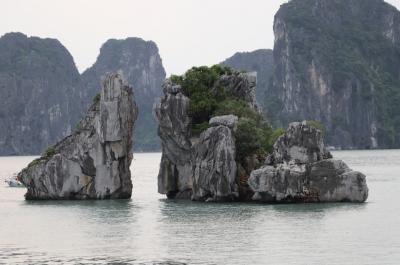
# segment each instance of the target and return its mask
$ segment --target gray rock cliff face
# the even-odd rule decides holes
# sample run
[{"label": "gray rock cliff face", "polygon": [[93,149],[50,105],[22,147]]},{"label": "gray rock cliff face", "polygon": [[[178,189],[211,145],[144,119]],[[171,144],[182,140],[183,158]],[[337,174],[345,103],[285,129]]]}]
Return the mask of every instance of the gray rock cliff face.
[{"label": "gray rock cliff face", "polygon": [[85,71],[82,75],[82,82],[85,89],[80,93],[85,106],[89,106],[94,96],[98,93],[100,77],[108,72],[121,72],[128,83],[132,85],[135,93],[135,96],[140,112],[134,134],[135,140],[135,150],[140,151],[151,151],[160,150],[160,144],[157,135],[157,126],[152,113],[152,107],[155,99],[161,97],[162,94],[161,87],[166,75],[159,53],[157,45],[151,41],[145,41],[139,38],[129,38],[122,40],[110,39],[100,48],[100,53],[94,65]]},{"label": "gray rock cliff face", "polygon": [[211,118],[210,123],[211,127],[201,134],[198,142],[194,148],[195,151],[193,161],[194,172],[193,175],[193,192],[192,199],[198,201],[233,201],[239,199],[239,188],[237,182],[237,172],[236,151],[235,140],[232,129],[235,128],[238,118],[232,115],[227,116],[222,116]]},{"label": "gray rock cliff face", "polygon": [[273,51],[269,49],[262,49],[249,52],[239,52],[230,57],[220,64],[229,66],[238,71],[255,72],[257,73],[257,78],[256,99],[263,108],[266,103],[266,93],[273,71]]},{"label": "gray rock cliff face", "polygon": [[135,93],[141,113],[136,126],[135,135],[136,151],[160,150],[160,145],[156,130],[157,126],[152,114],[152,105],[155,99],[161,96],[160,87],[166,75],[155,43],[137,38],[130,38],[123,40],[110,40],[105,43],[95,64],[80,75],[71,56],[64,46],[58,40],[32,37],[19,33],[9,33],[0,38],[0,91],[2,95],[0,102],[0,155],[37,155],[44,149],[71,134],[75,125],[82,117],[101,87],[100,80],[102,75],[108,72],[121,72],[134,87]]},{"label": "gray rock cliff face", "polygon": [[155,104],[154,112],[159,124],[158,133],[162,143],[162,156],[158,178],[158,192],[166,195],[171,198],[189,198],[191,194],[192,184],[192,169],[191,160],[192,148],[190,126],[191,121],[188,113],[190,100],[181,92],[181,87],[173,84],[168,79],[163,85],[164,96],[161,101]]},{"label": "gray rock cliff face", "polygon": [[271,203],[321,202],[364,202],[368,196],[368,189],[365,175],[359,172],[353,171],[342,161],[332,159],[331,155],[325,148],[322,139],[320,131],[304,122],[302,123],[291,123],[286,133],[278,139],[274,146],[274,151],[267,159],[267,165],[259,169],[253,171],[248,181],[250,188],[255,192],[253,200]]},{"label": "gray rock cliff face", "polygon": [[[203,200],[213,201],[232,200],[238,198],[236,166],[235,155],[236,157],[235,140],[233,134],[238,118],[232,115],[211,118],[210,123],[211,128],[205,131],[198,137],[193,136],[191,130],[191,120],[189,112],[190,99],[184,95],[180,86],[173,84],[170,79],[163,84],[164,97],[154,107],[154,112],[159,124],[158,132],[162,143],[162,158],[158,178],[158,191],[162,194],[166,194],[169,198]],[[216,86],[229,90],[232,96],[244,100],[257,111],[259,108],[255,99],[255,91],[256,79],[254,75],[241,73],[233,76],[223,76],[216,82]]]},{"label": "gray rock cliff face", "polygon": [[303,120],[315,120],[323,123],[327,129],[327,143],[336,147],[365,149],[366,148],[395,148],[400,146],[399,103],[395,103],[400,99],[400,76],[398,70],[400,63],[399,43],[400,37],[400,11],[381,0],[293,0],[281,6],[275,17],[274,28],[275,36],[273,77],[267,93],[268,98],[266,106],[269,118],[279,126],[285,126],[292,121]]},{"label": "gray rock cliff face", "polygon": [[218,86],[224,88],[225,92],[231,95],[231,97],[242,100],[248,103],[250,107],[258,112],[262,111],[257,101],[255,92],[257,85],[257,74],[253,72],[251,73],[241,73],[237,75],[224,75],[218,80],[214,86],[213,90],[217,91]]},{"label": "gray rock cliff face", "polygon": [[322,132],[314,127],[304,123],[294,123],[290,124],[284,135],[278,139],[274,145],[274,149],[271,155],[268,156],[267,160],[270,164],[294,162],[298,164],[303,164],[316,162],[325,159],[333,158],[330,153],[325,147]]},{"label": "gray rock cliff face", "polygon": [[0,38],[0,92],[1,96],[0,101],[0,155],[38,154],[45,148],[71,133],[73,129],[72,124],[76,123],[83,110],[81,105],[79,94],[81,90],[79,73],[76,68],[72,57],[66,49],[60,42],[54,39],[43,39],[35,37],[29,37],[20,33],[8,33]]},{"label": "gray rock cliff face", "polygon": [[132,88],[124,84],[122,77],[118,74],[107,74],[102,81],[102,86],[100,97],[89,109],[86,115],[79,123],[76,130],[72,134],[55,145],[51,150],[47,150],[43,156],[33,162],[19,173],[20,178],[27,188],[26,199],[119,199],[131,197],[132,189],[131,174],[129,168],[132,158],[132,131],[138,112],[133,96]]}]

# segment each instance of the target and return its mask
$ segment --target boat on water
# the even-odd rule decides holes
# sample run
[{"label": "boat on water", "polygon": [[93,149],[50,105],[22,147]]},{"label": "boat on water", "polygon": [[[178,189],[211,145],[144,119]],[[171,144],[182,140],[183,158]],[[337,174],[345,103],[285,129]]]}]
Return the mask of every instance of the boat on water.
[{"label": "boat on water", "polygon": [[22,183],[18,178],[17,174],[14,174],[13,176],[8,179],[5,180],[5,183],[7,183],[9,187],[25,187]]}]

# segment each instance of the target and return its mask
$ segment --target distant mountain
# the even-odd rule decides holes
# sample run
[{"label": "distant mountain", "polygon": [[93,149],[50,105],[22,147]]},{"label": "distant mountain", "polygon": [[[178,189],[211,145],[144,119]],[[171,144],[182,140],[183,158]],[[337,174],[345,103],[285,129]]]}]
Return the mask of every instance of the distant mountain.
[{"label": "distant mountain", "polygon": [[21,33],[9,33],[0,38],[0,106],[0,155],[34,155],[39,154],[47,147],[54,144],[72,132],[76,124],[88,108],[96,94],[100,91],[100,82],[101,76],[110,71],[121,71],[128,82],[134,89],[135,97],[139,107],[139,116],[135,130],[134,142],[136,151],[160,150],[159,141],[156,131],[156,126],[152,113],[152,106],[155,99],[161,95],[161,85],[165,77],[165,72],[155,43],[137,38],[129,38],[125,40],[109,40],[102,47],[96,63],[80,75],[69,52],[59,41],[52,39],[43,39],[35,37],[28,37]]},{"label": "distant mountain", "polygon": [[157,133],[157,126],[152,114],[152,108],[155,98],[161,97],[162,91],[161,86],[166,76],[159,53],[157,46],[153,41],[145,41],[139,38],[128,38],[124,40],[117,40],[113,39],[109,40],[101,47],[99,55],[94,65],[82,74],[82,85],[84,89],[81,96],[87,107],[94,96],[98,93],[100,85],[99,80],[106,72],[113,72],[120,71],[129,84],[133,86],[136,101],[139,108],[139,116],[135,126],[134,137],[134,151],[153,151],[160,150],[160,142]]},{"label": "distant mountain", "polygon": [[76,68],[72,57],[65,47],[58,41],[54,39],[42,39],[35,37],[29,37],[20,33],[8,33],[0,38],[0,155],[38,154],[45,148],[71,132],[71,124],[78,119],[82,110],[79,103],[80,81],[80,76]]},{"label": "distant mountain", "polygon": [[257,79],[256,96],[258,103],[264,106],[266,95],[265,93],[271,78],[273,69],[273,51],[269,49],[261,49],[250,52],[239,52],[235,54],[231,57],[227,59],[223,62],[221,64],[229,66],[239,71],[243,70],[249,72],[257,72]]},{"label": "distant mountain", "polygon": [[268,114],[277,126],[287,125],[291,121],[307,119],[322,122],[327,129],[327,140],[330,145],[346,148],[400,148],[400,14],[397,9],[381,0],[293,0],[282,5],[275,17],[274,27],[275,37],[273,81],[267,92],[268,98],[266,105]]}]

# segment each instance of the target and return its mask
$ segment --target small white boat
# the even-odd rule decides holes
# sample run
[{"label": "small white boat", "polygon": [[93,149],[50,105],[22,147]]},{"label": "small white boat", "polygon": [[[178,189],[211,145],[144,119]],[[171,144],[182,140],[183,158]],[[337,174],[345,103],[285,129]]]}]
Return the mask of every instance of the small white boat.
[{"label": "small white boat", "polygon": [[17,175],[18,174],[14,174],[11,178],[5,180],[5,184],[6,182],[9,186],[10,187],[26,187],[18,180]]}]

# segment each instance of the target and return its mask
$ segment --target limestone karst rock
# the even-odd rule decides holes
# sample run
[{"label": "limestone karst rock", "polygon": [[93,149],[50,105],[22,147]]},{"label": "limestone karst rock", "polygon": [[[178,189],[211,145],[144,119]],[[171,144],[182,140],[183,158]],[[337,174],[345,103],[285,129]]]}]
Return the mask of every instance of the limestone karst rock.
[{"label": "limestone karst rock", "polygon": [[230,115],[226,116],[218,116],[211,119],[210,122],[211,127],[201,134],[198,142],[194,147],[195,151],[193,161],[194,172],[193,173],[193,192],[192,199],[199,201],[231,201],[238,200],[239,196],[239,188],[237,182],[237,173],[236,150],[234,133],[233,131],[238,120],[237,116]]},{"label": "limestone karst rock", "polygon": [[278,139],[274,145],[274,149],[267,159],[267,163],[271,164],[295,162],[297,164],[304,164],[316,162],[325,159],[333,158],[330,152],[326,149],[324,144],[323,133],[315,127],[308,125],[306,123],[294,123],[290,124],[284,135]]},{"label": "limestone karst rock", "polygon": [[165,78],[165,72],[157,46],[153,41],[145,41],[139,38],[129,38],[122,40],[110,39],[102,46],[100,53],[95,64],[80,75],[71,55],[65,47],[56,39],[29,37],[21,33],[8,33],[0,38],[0,106],[0,155],[38,155],[45,148],[54,144],[72,133],[75,125],[85,114],[86,110],[90,107],[93,97],[98,93],[101,77],[108,72],[122,72],[128,83],[132,85],[140,112],[134,133],[135,141],[135,151],[160,151],[160,142],[157,136],[157,125],[152,113],[152,106],[155,99],[160,97],[162,93],[160,88]]},{"label": "limestone karst rock", "polygon": [[[158,178],[158,193],[165,194],[170,198],[202,200],[233,200],[238,198],[238,190],[236,176],[236,163],[235,140],[232,132],[237,122],[237,116],[212,117],[209,123],[211,127],[199,136],[192,133],[192,119],[189,114],[190,98],[184,94],[183,88],[168,79],[163,86],[164,97],[154,107],[154,112],[159,124],[158,132],[162,143],[162,156]],[[233,74],[220,76],[213,86],[209,88],[212,94],[218,89],[223,90],[232,98],[239,99],[256,112],[260,111],[255,98],[256,75],[236,72]],[[194,185],[196,185],[195,193],[193,193]]]},{"label": "limestone karst rock", "polygon": [[275,16],[274,29],[275,36],[274,49],[274,68],[271,83],[266,94],[268,98],[266,106],[268,119],[272,122],[277,121],[276,127],[287,126],[290,122],[302,120],[315,120],[323,123],[327,130],[326,141],[329,145],[346,149],[400,148],[400,142],[400,84],[400,76],[398,72],[400,65],[400,12],[393,6],[383,0],[293,0],[282,5]]},{"label": "limestone karst rock", "polygon": [[235,53],[232,57],[228,58],[220,64],[229,66],[238,71],[255,72],[257,73],[257,79],[256,96],[257,102],[264,107],[265,107],[266,92],[273,72],[273,51],[269,49],[260,49],[255,51],[247,52],[239,52]]},{"label": "limestone karst rock", "polygon": [[81,90],[79,73],[75,66],[72,56],[62,44],[56,39],[44,39],[36,37],[29,37],[21,33],[8,33],[0,38],[0,155],[37,155],[46,147],[69,135],[73,131],[72,123],[76,124],[83,110],[79,95]]},{"label": "limestone karst rock", "polygon": [[306,121],[302,123],[291,123],[285,134],[278,139],[274,146],[274,151],[267,159],[267,165],[259,169],[253,171],[248,181],[250,188],[255,192],[253,200],[271,203],[316,202],[364,202],[368,196],[368,189],[365,175],[359,172],[353,171],[342,161],[333,159],[330,153],[325,149],[320,131],[312,126],[308,125]]},{"label": "limestone karst rock", "polygon": [[160,151],[160,142],[157,136],[157,125],[152,113],[152,107],[155,100],[162,96],[161,87],[166,76],[157,45],[152,41],[146,41],[140,38],[131,37],[124,39],[110,39],[103,44],[97,59],[93,66],[83,72],[81,78],[84,89],[81,96],[85,106],[90,104],[92,98],[97,94],[99,81],[101,76],[108,72],[121,72],[129,84],[133,86],[136,101],[140,112],[135,126],[134,137],[134,149],[137,151]]},{"label": "limestone karst rock", "polygon": [[324,132],[320,131],[318,123],[312,122],[292,123],[284,134],[277,139],[273,147],[271,141],[280,135],[280,130],[273,132],[261,115],[253,93],[256,82],[256,76],[235,71],[219,66],[209,68],[205,67],[193,68],[181,76],[173,76],[165,82],[163,87],[164,97],[153,108],[159,123],[159,135],[162,141],[163,151],[158,180],[158,186],[160,194],[166,194],[168,198],[191,199],[197,201],[215,202],[228,201],[260,201],[270,203],[316,202],[364,202],[368,196],[366,178],[362,173],[353,171],[342,161],[334,160],[324,144]]},{"label": "limestone karst rock", "polygon": [[20,178],[27,188],[26,199],[109,199],[130,198],[132,191],[131,173],[129,167],[132,160],[132,136],[133,128],[138,112],[134,98],[132,88],[124,83],[122,77],[118,74],[107,74],[103,80],[100,96],[95,98],[94,102],[83,119],[79,123],[75,131],[70,135],[45,152],[42,157],[34,161],[19,173]]},{"label": "limestone karst rock", "polygon": [[190,120],[188,112],[190,99],[184,95],[179,85],[175,85],[168,79],[163,85],[164,96],[159,103],[155,103],[154,112],[159,124],[158,133],[162,142],[162,155],[158,179],[158,193],[165,194],[170,198],[190,198],[192,186],[192,174],[191,153],[192,144],[190,138]]}]

